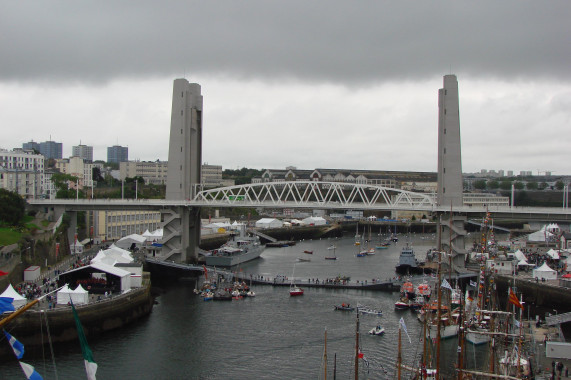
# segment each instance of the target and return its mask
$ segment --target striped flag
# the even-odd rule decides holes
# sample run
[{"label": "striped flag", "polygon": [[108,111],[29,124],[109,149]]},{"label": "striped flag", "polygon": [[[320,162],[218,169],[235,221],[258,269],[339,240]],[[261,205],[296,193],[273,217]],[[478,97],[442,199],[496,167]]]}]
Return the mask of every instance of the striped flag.
[{"label": "striped flag", "polygon": [[88,380],[96,380],[96,376],[97,366],[93,358],[92,352],[88,344],[80,321],[75,308],[72,301],[71,303],[72,309],[75,321],[82,352]]},{"label": "striped flag", "polygon": [[24,353],[24,345],[6,331],[4,331],[4,333],[17,359],[21,359],[23,357]]},{"label": "striped flag", "polygon": [[508,302],[523,310],[523,306],[518,299],[516,295],[510,287],[509,293]]},{"label": "striped flag", "polygon": [[20,361],[19,363],[28,380],[43,380],[43,379],[40,374],[36,371],[34,367],[26,363]]}]

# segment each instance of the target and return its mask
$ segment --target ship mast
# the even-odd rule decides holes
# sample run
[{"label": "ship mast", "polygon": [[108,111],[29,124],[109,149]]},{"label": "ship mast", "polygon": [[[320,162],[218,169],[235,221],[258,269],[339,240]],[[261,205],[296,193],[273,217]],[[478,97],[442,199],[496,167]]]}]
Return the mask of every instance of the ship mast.
[{"label": "ship mast", "polygon": [[356,327],[356,331],[355,352],[355,359],[354,366],[355,376],[355,380],[358,380],[359,376],[359,366],[358,362],[359,356],[359,312],[357,312]]}]

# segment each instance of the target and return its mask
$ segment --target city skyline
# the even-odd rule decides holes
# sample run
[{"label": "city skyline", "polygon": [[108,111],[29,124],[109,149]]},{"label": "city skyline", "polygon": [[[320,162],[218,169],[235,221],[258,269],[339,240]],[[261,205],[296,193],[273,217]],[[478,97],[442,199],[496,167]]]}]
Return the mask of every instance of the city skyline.
[{"label": "city skyline", "polygon": [[[0,148],[12,149],[32,140],[62,142],[64,158],[79,141],[93,148],[93,160],[105,160],[107,146],[118,145],[128,147],[130,160],[167,160],[173,79],[184,77],[201,85],[204,98],[203,161],[225,167],[280,168],[288,166],[421,171],[437,171],[438,93],[444,75],[452,73],[458,77],[463,172],[478,172],[482,169],[542,172],[550,171],[555,175],[571,174],[566,165],[571,157],[567,128],[571,117],[571,83],[567,42],[571,10],[564,1],[546,5],[518,1],[460,4],[440,0],[430,4],[368,3],[359,7],[341,2],[288,3],[288,7],[256,1],[240,4],[173,1],[169,7],[145,1],[136,7],[114,4],[98,5],[67,3],[35,5],[0,3],[5,18],[0,29],[6,38],[0,42],[3,54],[0,70],[0,121],[6,132]],[[127,15],[125,20],[114,17],[118,12]],[[42,19],[41,13],[54,14]]]}]

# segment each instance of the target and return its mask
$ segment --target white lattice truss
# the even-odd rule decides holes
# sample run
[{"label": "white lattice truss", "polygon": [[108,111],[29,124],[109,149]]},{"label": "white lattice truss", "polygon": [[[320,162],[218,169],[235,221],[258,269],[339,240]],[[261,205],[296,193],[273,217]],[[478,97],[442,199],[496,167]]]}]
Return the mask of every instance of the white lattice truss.
[{"label": "white lattice truss", "polygon": [[428,194],[418,193],[375,185],[334,182],[292,181],[290,182],[269,182],[234,186],[205,190],[197,191],[194,201],[205,205],[219,206],[264,207],[290,207],[307,208],[320,207],[347,209],[399,209],[430,210],[435,206],[434,197]]}]

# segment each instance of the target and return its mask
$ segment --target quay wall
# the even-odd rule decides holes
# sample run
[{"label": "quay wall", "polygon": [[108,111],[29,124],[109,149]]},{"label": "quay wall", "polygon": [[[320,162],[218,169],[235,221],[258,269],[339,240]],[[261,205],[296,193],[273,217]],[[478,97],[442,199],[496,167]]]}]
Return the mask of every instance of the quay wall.
[{"label": "quay wall", "polygon": [[[558,280],[552,280],[544,282],[537,282],[531,278],[517,278],[516,276],[515,281],[516,291],[523,294],[524,308],[524,317],[527,317],[528,312],[531,318],[535,318],[535,315],[539,315],[542,320],[547,312],[552,314],[571,312],[571,290],[567,288],[559,286]],[[514,280],[512,276],[496,275],[495,280],[497,287],[498,300],[502,309],[505,310],[508,296],[508,288],[514,284]]]},{"label": "quay wall", "polygon": [[[151,293],[149,275],[145,273],[146,277],[143,288],[133,289],[127,293],[85,305],[75,307],[88,340],[93,339],[105,332],[120,328],[141,318],[148,315],[152,310],[154,299]],[[58,306],[58,308],[45,311],[30,309],[9,323],[5,328],[25,345],[27,352],[36,352],[41,353],[41,346],[48,343],[50,338],[53,343],[59,343],[70,342],[78,339],[74,318],[71,308]],[[0,346],[0,356],[12,353],[8,344]],[[47,315],[49,330],[48,338],[45,319]]]}]

